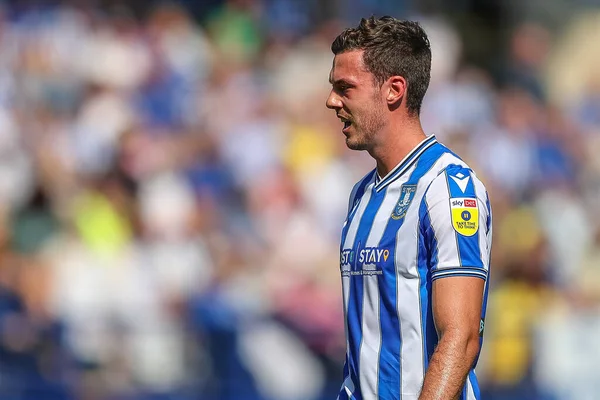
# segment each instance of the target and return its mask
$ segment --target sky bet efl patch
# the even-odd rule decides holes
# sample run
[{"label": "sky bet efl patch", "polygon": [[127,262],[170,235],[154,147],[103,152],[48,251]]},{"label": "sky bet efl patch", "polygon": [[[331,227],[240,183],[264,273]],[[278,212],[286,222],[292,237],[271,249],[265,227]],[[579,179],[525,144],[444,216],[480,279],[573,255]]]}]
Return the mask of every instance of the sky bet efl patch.
[{"label": "sky bet efl patch", "polygon": [[472,236],[477,232],[479,219],[477,201],[475,198],[451,198],[450,200],[452,220],[452,225],[457,232],[465,236]]}]

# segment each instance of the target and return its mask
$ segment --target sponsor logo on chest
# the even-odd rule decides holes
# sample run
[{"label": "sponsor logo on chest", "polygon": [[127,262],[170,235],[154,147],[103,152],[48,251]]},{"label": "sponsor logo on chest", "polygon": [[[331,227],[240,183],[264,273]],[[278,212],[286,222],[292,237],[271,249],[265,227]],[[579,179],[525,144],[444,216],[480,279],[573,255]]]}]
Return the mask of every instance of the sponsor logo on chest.
[{"label": "sponsor logo on chest", "polygon": [[359,250],[345,249],[340,253],[340,265],[342,276],[347,276],[366,275],[370,276],[383,274],[383,267],[390,257],[390,250],[386,248],[373,247],[359,248]]}]

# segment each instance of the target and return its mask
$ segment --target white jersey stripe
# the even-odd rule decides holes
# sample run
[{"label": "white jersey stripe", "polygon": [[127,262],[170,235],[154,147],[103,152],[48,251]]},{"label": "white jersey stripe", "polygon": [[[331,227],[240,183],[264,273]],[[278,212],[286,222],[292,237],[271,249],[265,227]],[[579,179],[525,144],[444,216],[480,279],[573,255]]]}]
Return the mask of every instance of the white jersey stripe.
[{"label": "white jersey stripe", "polygon": [[359,376],[362,396],[364,400],[377,400],[377,391],[379,364],[379,351],[381,343],[381,336],[379,316],[380,293],[378,285],[377,276],[364,276],[363,280],[364,290],[364,295],[362,327],[362,342],[360,347],[359,366],[370,366],[367,368],[361,368]]},{"label": "white jersey stripe", "polygon": [[470,380],[470,376],[467,376],[466,383],[467,390],[466,391],[466,398],[463,400],[477,400],[475,395],[474,392],[473,387]]}]

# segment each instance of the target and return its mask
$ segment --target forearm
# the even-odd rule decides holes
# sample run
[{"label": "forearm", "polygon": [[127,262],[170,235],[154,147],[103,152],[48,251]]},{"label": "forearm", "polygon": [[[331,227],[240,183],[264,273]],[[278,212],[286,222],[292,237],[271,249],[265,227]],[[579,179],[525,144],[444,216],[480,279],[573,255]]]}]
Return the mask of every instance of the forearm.
[{"label": "forearm", "polygon": [[479,343],[478,338],[469,338],[459,333],[453,333],[447,332],[441,339],[430,361],[424,380],[423,386],[419,400],[453,400],[458,398],[463,387],[467,376],[478,351]]}]

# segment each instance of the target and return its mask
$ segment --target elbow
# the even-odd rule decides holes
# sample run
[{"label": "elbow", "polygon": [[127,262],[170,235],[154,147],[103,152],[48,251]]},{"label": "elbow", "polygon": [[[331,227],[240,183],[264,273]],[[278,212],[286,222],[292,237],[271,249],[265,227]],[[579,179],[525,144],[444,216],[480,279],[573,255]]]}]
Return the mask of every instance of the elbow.
[{"label": "elbow", "polygon": [[450,330],[441,335],[440,342],[444,341],[445,342],[452,347],[456,349],[471,363],[475,361],[480,349],[480,340],[478,331],[467,331],[456,329],[458,330]]},{"label": "elbow", "polygon": [[478,334],[474,335],[469,335],[465,341],[464,345],[465,347],[465,353],[468,359],[472,362],[474,362],[480,350],[480,339]]}]

